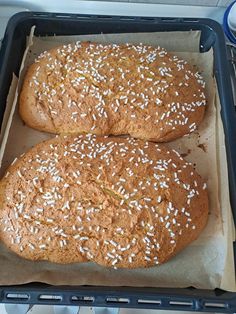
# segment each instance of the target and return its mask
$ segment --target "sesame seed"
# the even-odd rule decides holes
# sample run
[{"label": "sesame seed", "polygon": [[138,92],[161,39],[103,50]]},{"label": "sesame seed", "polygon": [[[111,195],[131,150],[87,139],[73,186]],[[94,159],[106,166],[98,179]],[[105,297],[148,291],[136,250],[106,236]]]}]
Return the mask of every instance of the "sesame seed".
[{"label": "sesame seed", "polygon": [[107,255],[109,257],[112,259],[116,258],[115,257],[115,256],[108,252]]},{"label": "sesame seed", "polygon": [[112,240],[110,240],[110,242],[113,246],[117,247],[118,244],[114,241]]},{"label": "sesame seed", "polygon": [[160,203],[161,203],[162,199],[160,195],[159,195],[157,199],[157,202]]},{"label": "sesame seed", "polygon": [[32,251],[33,249],[34,251],[35,247],[33,244],[29,243],[28,244],[28,245]]},{"label": "sesame seed", "polygon": [[170,222],[167,222],[165,226],[167,229],[169,228],[170,224]]},{"label": "sesame seed", "polygon": [[21,178],[23,178],[23,177],[20,171],[17,171],[18,176]]},{"label": "sesame seed", "polygon": [[151,261],[151,259],[147,256],[146,256],[143,258],[147,261]]},{"label": "sesame seed", "polygon": [[89,239],[88,237],[81,237],[80,239],[81,241],[85,241]]},{"label": "sesame seed", "polygon": [[118,261],[118,259],[116,259],[112,261],[112,265],[115,265]]}]

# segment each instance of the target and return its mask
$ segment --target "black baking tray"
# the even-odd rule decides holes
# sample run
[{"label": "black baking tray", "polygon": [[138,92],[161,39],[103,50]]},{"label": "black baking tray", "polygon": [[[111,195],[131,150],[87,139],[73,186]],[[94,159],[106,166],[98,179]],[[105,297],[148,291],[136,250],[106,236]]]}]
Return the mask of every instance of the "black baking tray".
[{"label": "black baking tray", "polygon": [[[32,26],[36,25],[35,36],[43,36],[106,33],[143,32],[157,32],[201,30],[201,37],[199,51],[204,53],[213,47],[214,53],[214,74],[216,78],[222,107],[221,114],[224,127],[230,187],[230,196],[234,220],[236,221],[236,166],[233,165],[236,160],[236,116],[227,59],[224,35],[220,25],[211,19],[183,18],[137,17],[89,15],[33,12],[22,12],[13,16],[8,23],[0,52],[0,121],[2,122],[7,97],[13,73],[18,74],[26,43],[26,37],[29,33]],[[191,287],[183,289],[169,288],[153,288],[82,286],[53,286],[40,283],[30,283],[25,285],[11,286],[0,286],[0,302],[11,303],[45,304],[117,307],[125,307],[145,309],[160,309],[231,313],[236,312],[236,293],[228,292],[217,289],[213,291],[196,289]]]}]

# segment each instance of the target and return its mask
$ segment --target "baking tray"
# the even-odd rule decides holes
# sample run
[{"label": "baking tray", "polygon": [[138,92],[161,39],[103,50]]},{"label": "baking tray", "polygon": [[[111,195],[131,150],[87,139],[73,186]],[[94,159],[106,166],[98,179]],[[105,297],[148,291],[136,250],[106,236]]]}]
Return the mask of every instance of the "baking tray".
[{"label": "baking tray", "polygon": [[[0,52],[0,122],[2,122],[7,97],[12,78],[12,73],[18,74],[22,58],[26,45],[26,37],[29,33],[32,26],[36,25],[35,36],[41,36],[91,34],[101,33],[156,32],[201,30],[201,37],[199,51],[205,52],[212,48],[214,52],[214,74],[216,78],[222,107],[221,114],[224,127],[230,188],[230,195],[234,221],[236,221],[236,165],[234,168],[234,160],[236,163],[236,114],[234,105],[223,31],[218,23],[209,19],[142,17],[114,16],[66,14],[34,12],[22,12],[13,16],[8,23]],[[221,290],[217,289],[213,291],[196,289],[191,287],[185,289],[165,288],[108,287],[100,286],[53,286],[40,283],[31,283],[17,286],[0,286],[0,302],[9,303],[47,304],[87,306],[118,307],[134,308],[179,310],[230,313],[236,312],[236,293]]]}]

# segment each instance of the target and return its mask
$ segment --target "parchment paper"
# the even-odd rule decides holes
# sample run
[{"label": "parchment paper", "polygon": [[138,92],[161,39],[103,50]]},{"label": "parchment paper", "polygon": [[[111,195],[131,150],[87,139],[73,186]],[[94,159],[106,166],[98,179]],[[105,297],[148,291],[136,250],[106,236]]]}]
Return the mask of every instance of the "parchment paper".
[{"label": "parchment paper", "polygon": [[[195,164],[197,170],[207,182],[210,200],[210,211],[209,220],[206,228],[198,239],[166,264],[148,269],[120,270],[109,269],[90,263],[61,265],[45,262],[33,262],[22,259],[0,245],[0,284],[16,284],[37,281],[60,285],[90,285],[174,287],[182,287],[193,286],[197,288],[209,289],[220,288],[232,291],[236,290],[234,273],[233,244],[234,234],[232,224],[232,217],[229,200],[227,176],[227,167],[224,143],[224,133],[219,113],[220,105],[215,82],[213,76],[213,54],[212,50],[206,53],[199,53],[200,32],[186,32],[121,34],[55,37],[38,38],[34,37],[29,39],[29,45],[23,61],[19,83],[19,90],[27,67],[40,52],[62,44],[79,40],[120,43],[122,42],[143,43],[162,46],[187,60],[198,67],[207,83],[207,91],[208,105],[204,120],[197,132],[168,144],[173,148],[177,149],[185,158]],[[16,91],[11,113],[2,143],[0,158],[2,152],[2,159],[1,176],[13,160],[35,144],[52,136],[46,133],[39,132],[25,126],[19,116],[17,100],[18,96]]]}]

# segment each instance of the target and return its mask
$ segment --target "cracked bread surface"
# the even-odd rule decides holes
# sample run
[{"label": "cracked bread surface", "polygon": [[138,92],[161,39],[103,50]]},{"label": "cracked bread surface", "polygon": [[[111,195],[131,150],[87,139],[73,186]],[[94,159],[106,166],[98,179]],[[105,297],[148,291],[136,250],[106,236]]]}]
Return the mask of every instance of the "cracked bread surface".
[{"label": "cracked bread surface", "polygon": [[0,184],[1,220],[0,237],[7,247],[22,257],[32,260],[46,260],[58,263],[87,262],[91,261],[107,267],[126,268],[149,267],[164,263],[198,237],[207,222],[208,212],[208,199],[206,185],[191,165],[182,158],[176,151],[170,150],[165,145],[128,138],[97,137],[93,134],[81,135],[58,136],[35,146],[12,164],[8,169]]},{"label": "cracked bread surface", "polygon": [[103,44],[87,42],[77,42],[73,44],[64,45],[42,53],[29,68],[25,78],[20,96],[19,109],[22,118],[28,126],[39,130],[57,134],[80,133],[93,133],[99,135],[115,135],[128,134],[136,138],[161,142],[170,141],[195,131],[202,120],[204,116],[206,101],[204,80],[195,67],[189,64],[184,60],[168,52],[163,48],[144,45],[122,44]]}]

